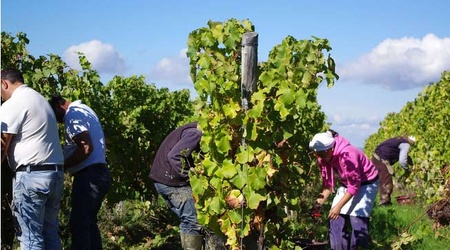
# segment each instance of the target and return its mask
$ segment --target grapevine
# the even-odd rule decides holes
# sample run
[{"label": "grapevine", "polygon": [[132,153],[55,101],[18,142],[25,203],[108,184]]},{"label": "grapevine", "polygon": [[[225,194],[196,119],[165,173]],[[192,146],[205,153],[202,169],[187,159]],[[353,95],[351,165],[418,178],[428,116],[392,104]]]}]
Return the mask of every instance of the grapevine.
[{"label": "grapevine", "polygon": [[[201,143],[202,154],[195,170],[191,175],[191,184],[197,204],[199,222],[218,233],[225,236],[230,247],[238,250],[242,238],[252,235],[263,236],[266,245],[273,247],[281,246],[289,235],[281,233],[286,215],[285,207],[299,211],[299,200],[310,181],[317,177],[318,171],[311,171],[310,167],[312,162],[307,149],[308,142],[312,135],[325,127],[325,116],[317,102],[317,87],[325,80],[330,88],[337,77],[334,71],[334,61],[329,54],[327,58],[323,52],[332,50],[326,39],[298,40],[291,36],[287,37],[269,53],[268,62],[260,62],[258,66],[259,77],[257,81],[256,91],[252,94],[248,112],[241,108],[240,72],[241,41],[243,33],[255,31],[251,21],[231,19],[223,23],[210,21],[206,27],[195,30],[189,36],[187,53],[190,59],[191,74],[198,97],[196,101],[196,112],[203,135]],[[242,144],[242,138],[246,143]]]}]

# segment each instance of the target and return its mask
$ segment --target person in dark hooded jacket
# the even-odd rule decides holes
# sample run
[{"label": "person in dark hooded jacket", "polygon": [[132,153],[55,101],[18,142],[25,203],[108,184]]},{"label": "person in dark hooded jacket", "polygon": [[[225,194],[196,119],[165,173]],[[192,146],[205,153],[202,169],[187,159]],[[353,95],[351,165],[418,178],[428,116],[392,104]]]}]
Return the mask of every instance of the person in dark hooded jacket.
[{"label": "person in dark hooded jacket", "polygon": [[408,155],[411,144],[412,146],[416,140],[414,136],[410,136],[406,137],[396,137],[388,139],[379,144],[376,148],[372,158],[372,161],[378,169],[380,177],[380,190],[379,188],[380,197],[379,206],[386,206],[391,205],[391,195],[393,191],[393,179],[394,171],[392,165],[397,162],[399,162],[399,165],[403,168],[405,172],[405,176],[410,175],[410,170],[409,166],[412,165],[412,158]]},{"label": "person in dark hooded jacket", "polygon": [[202,133],[197,128],[197,122],[193,122],[182,126],[174,130],[164,139],[157,152],[152,165],[149,177],[154,180],[154,185],[157,191],[167,202],[171,209],[180,219],[180,231],[181,241],[183,249],[202,249],[203,241],[202,227],[197,221],[197,215],[191,187],[189,181],[189,172],[190,168],[194,167],[192,153],[200,151],[200,144]]}]

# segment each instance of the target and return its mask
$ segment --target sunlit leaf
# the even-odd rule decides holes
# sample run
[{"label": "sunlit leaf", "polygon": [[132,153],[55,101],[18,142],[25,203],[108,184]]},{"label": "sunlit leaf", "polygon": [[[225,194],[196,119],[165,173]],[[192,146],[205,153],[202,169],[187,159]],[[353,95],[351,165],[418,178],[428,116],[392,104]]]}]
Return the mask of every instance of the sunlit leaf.
[{"label": "sunlit leaf", "polygon": [[231,178],[235,176],[237,172],[236,167],[232,162],[231,160],[226,160],[223,162],[222,173],[223,177],[226,178]]},{"label": "sunlit leaf", "polygon": [[216,145],[220,152],[228,152],[230,149],[231,148],[229,140],[227,137],[222,135],[219,140],[219,141],[216,142]]}]

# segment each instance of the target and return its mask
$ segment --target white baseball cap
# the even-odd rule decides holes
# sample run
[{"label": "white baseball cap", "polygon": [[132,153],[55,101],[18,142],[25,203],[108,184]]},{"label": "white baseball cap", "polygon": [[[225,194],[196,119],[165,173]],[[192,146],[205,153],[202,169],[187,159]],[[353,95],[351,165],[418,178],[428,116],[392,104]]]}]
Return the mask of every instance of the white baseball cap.
[{"label": "white baseball cap", "polygon": [[416,142],[416,138],[415,137],[410,135],[409,137],[408,135],[408,139],[413,142]]},{"label": "white baseball cap", "polygon": [[329,149],[333,147],[335,143],[335,140],[331,133],[327,132],[323,132],[321,133],[317,133],[312,139],[309,144],[309,148],[315,151],[316,152],[324,151]]}]

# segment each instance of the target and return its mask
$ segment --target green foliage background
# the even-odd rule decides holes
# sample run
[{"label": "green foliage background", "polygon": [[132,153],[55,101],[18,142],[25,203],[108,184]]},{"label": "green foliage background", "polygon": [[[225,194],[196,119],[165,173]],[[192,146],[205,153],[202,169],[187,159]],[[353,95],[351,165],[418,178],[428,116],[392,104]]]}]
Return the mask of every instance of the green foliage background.
[{"label": "green foliage background", "polygon": [[[413,102],[409,102],[397,113],[389,113],[381,123],[378,131],[370,136],[366,141],[364,150],[369,156],[373,153],[377,145],[388,138],[404,135],[412,135],[416,137],[416,141],[411,148],[411,156],[414,162],[410,174],[407,179],[401,181],[406,183],[406,189],[427,201],[428,203],[432,203],[443,198],[450,199],[450,197],[445,197],[445,183],[450,177],[450,172],[443,172],[445,166],[450,164],[450,142],[449,138],[450,124],[450,71],[444,71],[439,82],[428,84]],[[402,175],[401,168],[397,168],[397,177]]]},{"label": "green foliage background", "polygon": [[[28,54],[26,46],[29,42],[24,33],[18,33],[16,37],[2,31],[2,69],[11,68],[18,68],[24,73],[25,83],[48,98],[53,94],[57,92],[69,100],[81,100],[95,110],[102,122],[107,142],[107,151],[108,163],[113,172],[114,183],[113,188],[108,195],[108,199],[114,203],[128,198],[146,200],[155,198],[151,183],[147,177],[153,157],[160,143],[169,132],[193,116],[193,103],[190,99],[190,91],[184,90],[171,92],[166,88],[157,89],[154,84],[147,84],[143,76],[120,77],[116,76],[107,84],[102,83],[98,74],[92,67],[84,55],[79,55],[81,71],[69,68],[59,56],[51,54],[36,58]],[[60,134],[64,134],[61,129]]]},{"label": "green foliage background", "polygon": [[[192,102],[189,90],[171,91],[146,83],[143,76],[115,77],[108,83],[102,83],[98,74],[83,55],[79,55],[81,70],[70,69],[59,56],[52,54],[34,57],[25,49],[29,41],[23,32],[15,36],[2,31],[1,69],[16,68],[22,70],[27,84],[48,98],[57,91],[70,100],[80,99],[95,110],[101,119],[107,140],[108,160],[115,181],[99,217],[105,246],[109,249],[155,249],[174,248],[178,243],[177,219],[158,197],[147,175],[156,150],[166,135],[179,125],[197,119],[204,134],[201,144],[204,157],[197,159],[199,165],[191,175],[194,194],[198,203],[199,221],[219,234],[226,235],[230,246],[236,249],[240,239],[252,234],[263,235],[268,248],[294,249],[293,236],[326,239],[326,221],[321,221],[322,228],[306,214],[320,186],[320,177],[314,161],[308,153],[307,144],[313,134],[326,129],[325,116],[317,102],[317,88],[324,80],[330,88],[336,79],[334,61],[328,53],[331,49],[328,40],[319,38],[300,40],[288,36],[271,50],[266,62],[259,62],[256,90],[251,97],[248,111],[241,108],[240,81],[241,38],[245,32],[254,32],[255,28],[250,21],[231,19],[223,23],[210,21],[207,26],[193,31],[188,38],[188,55],[190,59],[191,75],[199,98]],[[450,114],[450,72],[444,71],[440,81],[427,86],[415,101],[407,103],[399,113],[389,113],[381,123],[379,131],[368,138],[365,147],[366,154],[371,155],[378,143],[390,137],[401,135],[415,135],[417,140],[410,153],[415,162],[412,173],[406,180],[408,190],[429,203],[449,197],[443,185],[450,176],[440,170],[450,162],[448,135]],[[70,245],[67,223],[70,210],[70,177],[66,176],[65,199],[61,207],[61,232],[65,247]],[[245,198],[245,208],[232,208],[226,201],[233,195]]]}]

